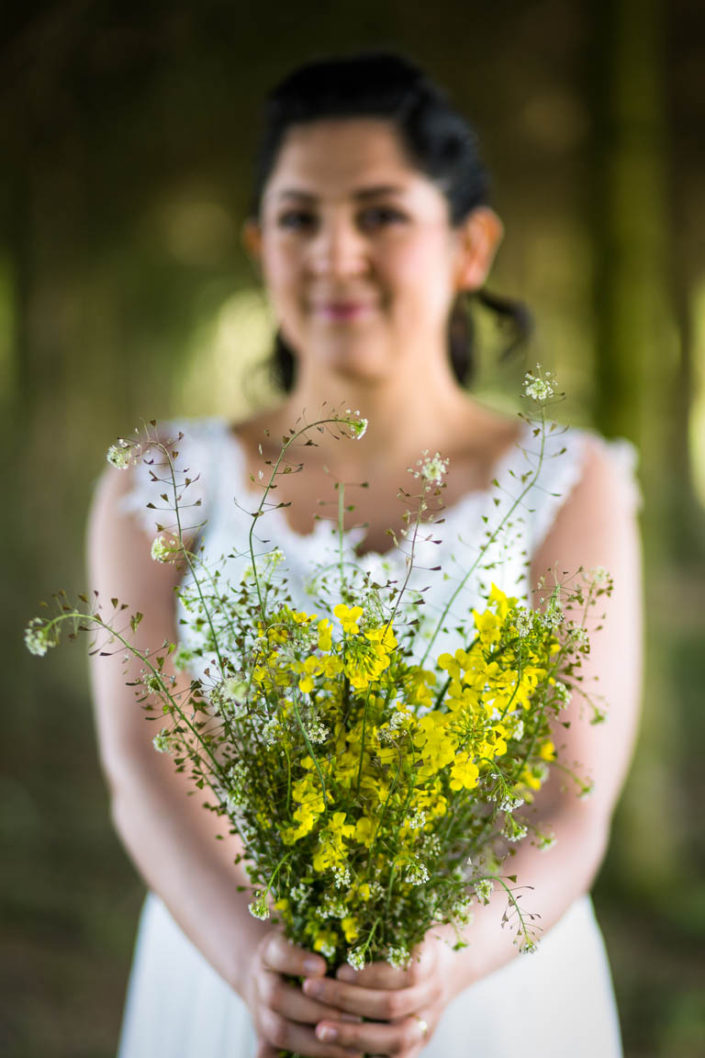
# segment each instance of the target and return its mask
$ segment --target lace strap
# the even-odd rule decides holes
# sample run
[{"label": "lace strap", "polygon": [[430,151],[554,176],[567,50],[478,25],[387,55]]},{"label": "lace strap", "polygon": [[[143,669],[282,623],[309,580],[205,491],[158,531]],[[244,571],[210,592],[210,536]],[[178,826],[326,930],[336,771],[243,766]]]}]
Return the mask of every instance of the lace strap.
[{"label": "lace strap", "polygon": [[591,432],[577,429],[559,429],[546,435],[544,458],[538,480],[528,497],[530,553],[534,554],[543,543],[553,525],[560,510],[583,476],[589,445],[597,445],[616,466],[634,509],[638,509],[641,504],[641,495],[636,476],[638,457],[636,448],[624,439],[606,440]]}]

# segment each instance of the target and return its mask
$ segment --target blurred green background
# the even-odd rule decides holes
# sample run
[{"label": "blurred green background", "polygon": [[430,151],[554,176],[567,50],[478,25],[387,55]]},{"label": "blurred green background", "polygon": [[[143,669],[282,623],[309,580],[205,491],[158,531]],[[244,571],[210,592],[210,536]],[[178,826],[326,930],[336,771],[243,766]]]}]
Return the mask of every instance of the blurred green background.
[{"label": "blurred green background", "polygon": [[[561,417],[635,442],[640,448],[646,574],[647,662],[643,732],[595,896],[614,970],[628,1058],[692,1058],[705,1052],[702,993],[705,910],[702,747],[705,741],[705,260],[705,13],[699,0],[581,0],[403,3],[393,0],[298,4],[181,0],[164,5],[124,0],[68,0],[4,8],[0,47],[0,446],[4,472],[2,645],[4,678],[0,794],[2,950],[0,1052],[8,1058],[106,1058],[114,1053],[142,886],[112,831],[95,749],[84,653],[79,645],[38,661],[21,648],[21,628],[55,588],[84,589],[83,538],[87,505],[108,444],[145,418],[220,413],[236,418],[267,395],[265,373],[252,370],[268,353],[272,328],[256,278],[240,246],[261,97],[289,67],[317,55],[371,46],[401,47],[429,68],[478,126],[495,182],[494,200],[507,229],[492,288],[530,303],[539,325],[529,357],[556,371],[568,395]],[[477,390],[487,400],[511,406],[525,365],[497,366],[497,338],[480,322],[485,344]]]}]

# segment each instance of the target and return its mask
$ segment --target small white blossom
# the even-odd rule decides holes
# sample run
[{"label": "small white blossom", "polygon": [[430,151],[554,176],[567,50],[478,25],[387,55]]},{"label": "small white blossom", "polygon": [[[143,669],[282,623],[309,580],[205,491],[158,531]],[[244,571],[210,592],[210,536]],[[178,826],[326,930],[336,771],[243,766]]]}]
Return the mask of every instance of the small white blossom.
[{"label": "small white blossom", "polygon": [[525,954],[532,954],[536,952],[538,948],[537,942],[532,938],[522,934],[520,934],[515,941],[519,952]]},{"label": "small white blossom", "polygon": [[574,625],[570,628],[569,639],[571,645],[580,649],[583,649],[589,646],[589,636],[586,629],[581,626]]},{"label": "small white blossom", "polygon": [[554,689],[554,695],[560,704],[560,708],[565,708],[571,700],[572,695],[569,687],[564,683],[558,680],[557,679]]},{"label": "small white blossom", "polygon": [[530,609],[523,608],[516,611],[515,625],[517,633],[522,639],[531,633],[533,626],[533,613]]},{"label": "small white blossom", "polygon": [[354,412],[347,408],[346,414],[353,417],[346,422],[354,439],[361,439],[366,433],[368,425],[368,420],[360,415],[359,411]]},{"label": "small white blossom", "polygon": [[413,471],[413,476],[422,479],[430,484],[436,485],[440,485],[447,471],[449,463],[449,459],[443,459],[437,451],[432,458],[426,450],[423,454],[423,458],[417,461],[417,465],[418,469]]},{"label": "small white blossom", "polygon": [[351,876],[349,868],[345,865],[343,866],[337,865],[333,868],[334,878],[334,883],[337,888],[347,888],[351,882]]},{"label": "small white blossom", "polygon": [[489,903],[494,887],[493,879],[485,878],[474,883],[474,891],[480,901],[484,904]]},{"label": "small white blossom", "polygon": [[359,946],[349,950],[346,957],[348,964],[356,970],[362,970],[365,965],[365,953],[362,947]]},{"label": "small white blossom", "polygon": [[429,880],[429,872],[426,866],[420,863],[415,863],[407,866],[404,877],[406,881],[413,885],[418,885],[423,884]]},{"label": "small white blossom", "polygon": [[319,719],[314,717],[306,723],[306,732],[309,739],[312,743],[317,744],[325,742],[329,737],[330,733],[328,729]]},{"label": "small white blossom", "polygon": [[589,579],[597,586],[607,583],[611,579],[608,572],[603,566],[599,566],[592,569],[589,573]]},{"label": "small white blossom", "polygon": [[153,560],[162,563],[167,563],[173,560],[180,552],[180,545],[162,534],[160,534],[153,540],[150,553]]},{"label": "small white blossom", "polygon": [[24,641],[27,648],[32,654],[39,656],[44,656],[50,647],[56,645],[56,639],[52,634],[50,628],[42,618],[36,617],[31,620],[27,626],[24,633]]},{"label": "small white blossom", "polygon": [[542,370],[541,365],[537,363],[535,372],[530,371],[526,373],[523,384],[524,394],[528,397],[536,401],[541,402],[548,400],[555,394],[555,376],[549,371]]},{"label": "small white blossom", "polygon": [[143,684],[148,691],[152,693],[159,693],[164,691],[164,683],[159,674],[147,672],[143,677]]},{"label": "small white blossom", "polygon": [[256,918],[262,920],[267,920],[270,916],[270,912],[266,902],[266,896],[264,893],[260,893],[253,901],[248,904],[248,909],[251,915]]},{"label": "small white blossom", "polygon": [[525,801],[520,797],[507,793],[500,802],[499,806],[502,811],[512,811],[522,806]]},{"label": "small white blossom", "polygon": [[504,836],[511,842],[517,842],[523,839],[527,833],[527,826],[518,822],[511,816],[507,816],[503,830]]},{"label": "small white blossom", "polygon": [[387,950],[385,954],[386,961],[395,968],[400,969],[406,969],[410,963],[411,957],[407,948],[401,944],[397,946],[390,946]]},{"label": "small white blossom", "polygon": [[173,732],[166,728],[164,728],[155,735],[152,741],[154,747],[158,752],[171,754],[176,747]]},{"label": "small white blossom", "polygon": [[275,745],[281,732],[279,722],[277,718],[270,718],[261,728],[260,734],[264,743],[269,746]]},{"label": "small white blossom", "polygon": [[137,463],[141,454],[141,445],[123,438],[119,438],[117,442],[109,447],[106,456],[108,462],[117,469],[125,469]]}]

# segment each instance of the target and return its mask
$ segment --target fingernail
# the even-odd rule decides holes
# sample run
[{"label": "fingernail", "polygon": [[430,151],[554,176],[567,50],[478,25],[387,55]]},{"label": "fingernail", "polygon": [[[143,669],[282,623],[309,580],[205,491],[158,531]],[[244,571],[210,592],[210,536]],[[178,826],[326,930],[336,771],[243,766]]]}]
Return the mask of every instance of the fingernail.
[{"label": "fingernail", "polygon": [[345,964],[339,968],[336,975],[339,980],[349,983],[353,983],[356,979],[356,971],[350,966]]},{"label": "fingernail", "polygon": [[316,1028],[315,1033],[318,1039],[324,1042],[332,1042],[338,1038],[338,1031],[333,1027],[324,1025],[320,1025]]},{"label": "fingernail", "polygon": [[312,974],[319,975],[325,972],[325,966],[322,961],[314,957],[310,958],[305,959],[303,964],[305,972]]},{"label": "fingernail", "polygon": [[323,989],[320,980],[315,978],[307,978],[303,983],[302,987],[304,992],[307,996],[316,998],[321,995]]}]

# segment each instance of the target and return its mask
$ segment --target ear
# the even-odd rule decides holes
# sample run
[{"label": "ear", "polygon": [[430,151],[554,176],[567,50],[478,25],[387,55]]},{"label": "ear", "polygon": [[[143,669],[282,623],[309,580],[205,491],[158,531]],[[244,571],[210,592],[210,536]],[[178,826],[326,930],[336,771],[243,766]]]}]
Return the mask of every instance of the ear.
[{"label": "ear", "polygon": [[246,251],[256,264],[260,264],[261,258],[262,237],[260,223],[255,218],[248,218],[243,225],[241,235],[242,243]]},{"label": "ear", "polygon": [[493,210],[485,206],[481,206],[472,211],[459,228],[459,260],[456,272],[456,284],[458,291],[465,290],[471,291],[479,289],[484,285],[503,235],[504,230],[501,220]]}]

